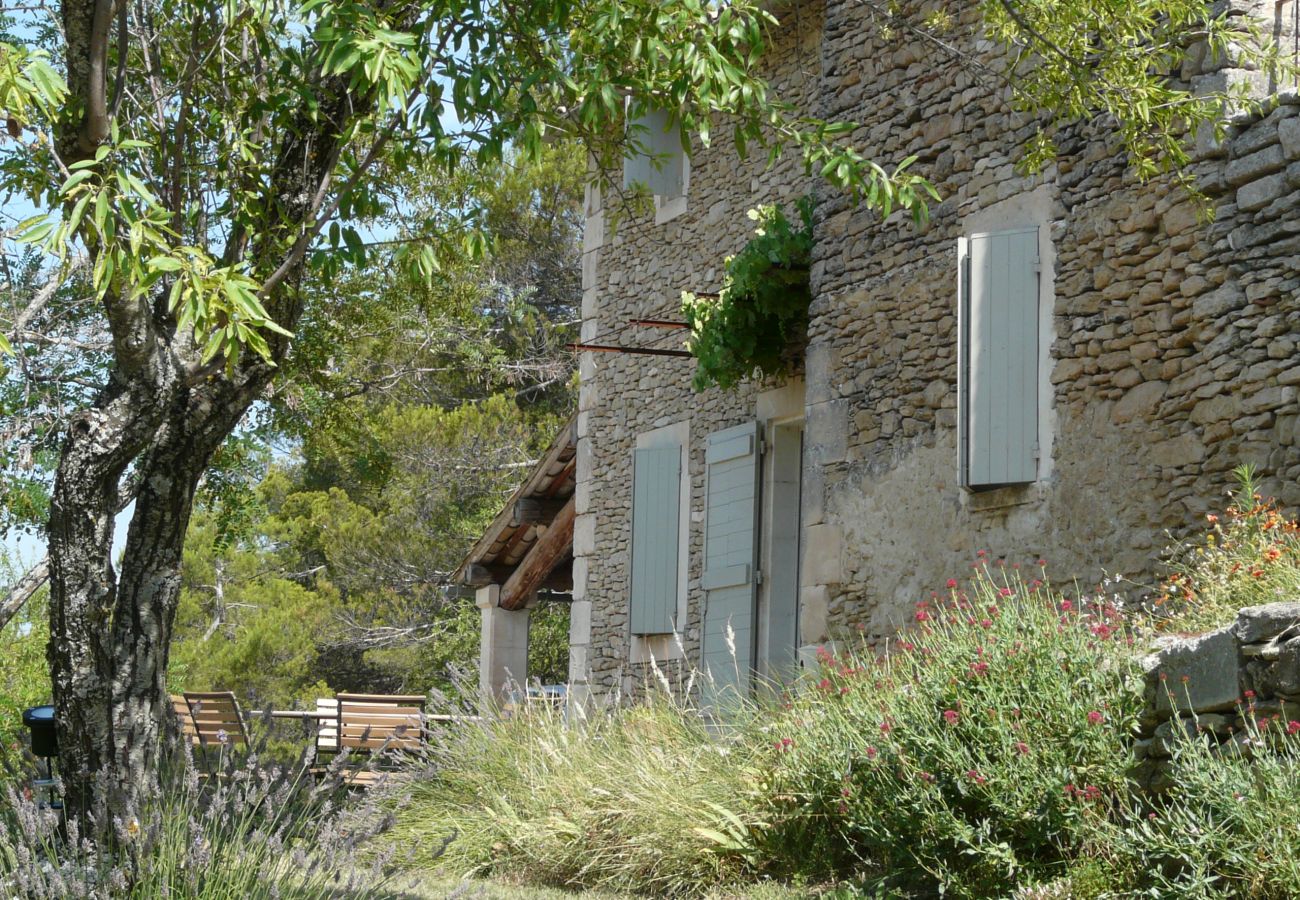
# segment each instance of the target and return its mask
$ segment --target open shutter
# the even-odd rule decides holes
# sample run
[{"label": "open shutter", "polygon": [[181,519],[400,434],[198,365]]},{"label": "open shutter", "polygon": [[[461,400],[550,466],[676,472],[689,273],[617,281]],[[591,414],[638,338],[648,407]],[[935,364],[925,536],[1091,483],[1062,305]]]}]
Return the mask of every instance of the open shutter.
[{"label": "open shutter", "polygon": [[963,484],[973,487],[1026,483],[1036,480],[1038,465],[1039,315],[1039,266],[1037,229],[974,235],[967,242],[964,273],[962,346],[963,368]]},{"label": "open shutter", "polygon": [[664,634],[674,632],[674,618],[677,610],[679,577],[680,483],[681,447],[635,449],[634,466],[631,576],[631,631],[635,634]]},{"label": "open shutter", "polygon": [[705,702],[714,706],[749,694],[756,644],[755,620],[759,498],[759,453],[760,433],[758,423],[749,423],[709,435],[706,454],[707,475],[705,548],[701,585],[706,594],[702,656],[705,674]]},{"label": "open shutter", "polygon": [[631,190],[637,184],[645,185],[652,194],[668,199],[682,196],[684,189],[685,154],[677,121],[665,111],[653,109],[630,121],[629,137],[640,150],[633,156],[625,159],[623,185],[625,190]]}]

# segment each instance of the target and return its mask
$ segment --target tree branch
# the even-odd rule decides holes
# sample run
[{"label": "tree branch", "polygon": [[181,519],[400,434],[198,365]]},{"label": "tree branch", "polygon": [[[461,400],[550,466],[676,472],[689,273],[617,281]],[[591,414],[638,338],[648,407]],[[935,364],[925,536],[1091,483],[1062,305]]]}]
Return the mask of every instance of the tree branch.
[{"label": "tree branch", "polygon": [[31,597],[47,582],[49,573],[48,554],[26,572],[10,589],[3,602],[0,602],[0,629],[3,629]]}]

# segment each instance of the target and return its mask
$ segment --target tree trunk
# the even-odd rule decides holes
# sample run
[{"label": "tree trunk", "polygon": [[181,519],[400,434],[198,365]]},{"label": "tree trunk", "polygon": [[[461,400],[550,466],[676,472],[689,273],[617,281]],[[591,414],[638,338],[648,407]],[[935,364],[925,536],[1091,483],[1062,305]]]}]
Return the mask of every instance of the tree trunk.
[{"label": "tree trunk", "polygon": [[[68,429],[56,475],[48,534],[50,566],[50,641],[47,652],[51,670],[65,799],[70,811],[78,815],[122,812],[122,790],[129,790],[128,773],[114,774],[105,794],[107,809],[94,809],[95,779],[111,772],[114,748],[112,619],[117,597],[116,578],[111,559],[114,519],[118,506],[118,488],[123,473],[161,427],[167,408],[159,382],[152,378],[123,383],[116,379],[94,408],[78,414]],[[98,818],[101,828],[111,824],[111,816]]]},{"label": "tree trunk", "polygon": [[[179,597],[183,545],[198,482],[216,448],[234,428],[261,387],[261,381],[238,387],[215,381],[196,390],[178,390],[161,416],[149,405],[128,410],[115,418],[93,409],[71,428],[59,469],[50,534],[51,582],[51,662],[66,809],[94,831],[138,819],[143,802],[157,795],[159,763],[169,706],[165,680],[172,630]],[[110,559],[118,468],[105,463],[127,453],[139,457],[139,488],[122,560],[121,579],[115,579]],[[154,438],[148,445],[139,438],[143,433]],[[80,427],[88,419],[99,427]]]}]

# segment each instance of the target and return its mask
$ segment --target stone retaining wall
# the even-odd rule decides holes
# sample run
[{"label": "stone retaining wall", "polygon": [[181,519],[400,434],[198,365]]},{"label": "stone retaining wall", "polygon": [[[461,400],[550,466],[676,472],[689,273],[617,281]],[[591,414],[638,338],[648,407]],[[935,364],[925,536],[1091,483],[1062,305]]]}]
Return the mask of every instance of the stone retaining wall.
[{"label": "stone retaining wall", "polygon": [[1136,781],[1149,790],[1160,791],[1170,786],[1166,765],[1180,736],[1205,739],[1219,752],[1240,752],[1249,755],[1261,750],[1270,734],[1282,735],[1292,720],[1300,720],[1300,601],[1243,608],[1232,625],[1195,637],[1165,637],[1143,661],[1145,700],[1140,733],[1134,745]]}]

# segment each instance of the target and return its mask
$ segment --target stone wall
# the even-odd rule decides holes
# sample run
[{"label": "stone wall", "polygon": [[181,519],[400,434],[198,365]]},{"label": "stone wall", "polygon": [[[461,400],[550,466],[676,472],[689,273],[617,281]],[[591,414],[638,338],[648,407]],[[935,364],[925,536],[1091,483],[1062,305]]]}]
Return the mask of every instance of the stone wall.
[{"label": "stone wall", "polygon": [[1136,781],[1148,790],[1159,791],[1170,786],[1166,764],[1182,736],[1208,741],[1215,752],[1239,752],[1248,756],[1264,749],[1271,737],[1281,737],[1293,721],[1300,720],[1300,603],[1288,602],[1241,609],[1234,623],[1211,633],[1192,637],[1162,638],[1154,652],[1143,660],[1145,700],[1140,733],[1134,747]]},{"label": "stone wall", "polygon": [[[1294,356],[1300,297],[1300,113],[1294,92],[1256,121],[1243,122],[1220,147],[1204,140],[1196,173],[1215,204],[1215,222],[1206,226],[1188,194],[1165,180],[1140,185],[1128,174],[1117,144],[1101,127],[1076,127],[1062,137],[1060,162],[1034,178],[1017,171],[1020,149],[1037,125],[1009,110],[1003,89],[988,86],[899,29],[886,41],[864,26],[862,7],[851,0],[832,0],[827,7],[822,94],[825,115],[863,121],[855,140],[882,161],[918,154],[917,168],[933,178],[944,198],[927,230],[916,230],[898,214],[884,223],[823,187],[818,206],[813,318],[806,376],[809,457],[804,477],[805,517],[839,558],[816,560],[823,581],[805,588],[804,604],[825,604],[829,639],[860,624],[875,639],[891,633],[917,599],[969,567],[978,548],[1012,559],[1048,558],[1052,574],[1091,582],[1107,572],[1134,575],[1149,571],[1172,533],[1186,529],[1230,484],[1229,471],[1243,461],[1259,464],[1268,490],[1286,505],[1300,504],[1300,446],[1296,441],[1300,363]],[[957,241],[966,233],[1046,223],[1056,260],[1044,273],[1051,281],[1050,350],[1041,406],[1043,455],[1038,483],[973,495],[959,486],[957,435]],[[976,56],[990,49],[972,36],[977,13],[971,5],[960,17],[951,39]],[[1189,61],[1188,80],[1261,79],[1260,73],[1208,72]],[[906,3],[917,22],[932,4]]]},{"label": "stone wall", "polygon": [[[828,118],[862,122],[854,143],[884,164],[913,154],[944,197],[924,230],[897,214],[885,222],[805,175],[798,159],[738,161],[725,137],[693,153],[687,201],[654,214],[623,216],[616,230],[599,195],[589,197],[584,273],[584,341],[673,348],[681,335],[629,328],[631,317],[677,318],[680,290],[717,290],[725,256],[743,246],[753,226],[743,213],[757,204],[818,195],[812,317],[806,361],[801,642],[813,645],[859,628],[875,639],[889,635],[918,599],[969,567],[978,548],[1009,559],[1048,559],[1053,576],[1084,580],[1148,572],[1168,539],[1193,523],[1229,485],[1229,470],[1246,461],[1260,465],[1266,490],[1286,505],[1300,505],[1300,360],[1293,359],[1300,309],[1300,111],[1294,92],[1254,121],[1243,121],[1220,146],[1203,138],[1196,173],[1215,204],[1215,222],[1206,226],[1188,193],[1164,180],[1138,185],[1105,127],[1079,126],[1060,136],[1061,160],[1036,177],[1017,171],[1020,150],[1037,125],[1009,109],[1006,93],[902,28],[884,38],[856,0],[781,6],[783,23],[768,56],[777,92]],[[581,372],[571,672],[577,693],[626,691],[646,676],[632,659],[627,597],[632,451],[639,433],[687,421],[691,494],[688,617],[679,648],[658,647],[656,658],[681,657],[666,667],[698,664],[705,435],[755,417],[762,385],[692,394],[690,359],[584,353]],[[1044,261],[1050,289],[1041,404],[1042,466],[1037,483],[971,495],[959,485],[957,438],[957,241],[967,233],[1038,223],[1048,227],[1053,257]],[[995,51],[976,34],[977,7],[943,4],[956,20],[948,40],[977,59]],[[1194,50],[1182,75],[1194,86],[1243,80],[1269,87],[1267,74],[1208,69]],[[902,13],[918,22],[939,3],[905,0]]]},{"label": "stone wall", "polygon": [[[649,676],[643,663],[631,664],[632,644],[628,621],[628,577],[633,449],[640,434],[678,422],[689,422],[691,505],[688,626],[681,632],[681,645],[665,643],[652,649],[669,678],[699,663],[700,563],[703,542],[704,438],[708,433],[755,418],[755,398],[765,385],[744,385],[733,392],[693,393],[689,386],[695,363],[689,359],[589,353],[582,356],[578,422],[578,488],[576,496],[574,599],[570,677],[580,693],[608,694],[633,690]],[[714,146],[693,148],[686,201],[652,215],[620,209],[617,227],[610,227],[613,200],[589,196],[584,273],[583,341],[643,347],[680,348],[683,334],[629,327],[632,318],[680,319],[681,291],[717,291],[722,283],[724,257],[739,250],[752,235],[753,223],[744,213],[759,204],[779,202],[788,208],[812,187],[799,159],[788,154],[769,170],[765,153],[756,148],[750,161],[739,161],[727,138],[728,128],[716,126]],[[766,73],[781,94],[813,110],[817,102],[822,6],[803,2],[789,10],[768,54],[774,66]]]}]

